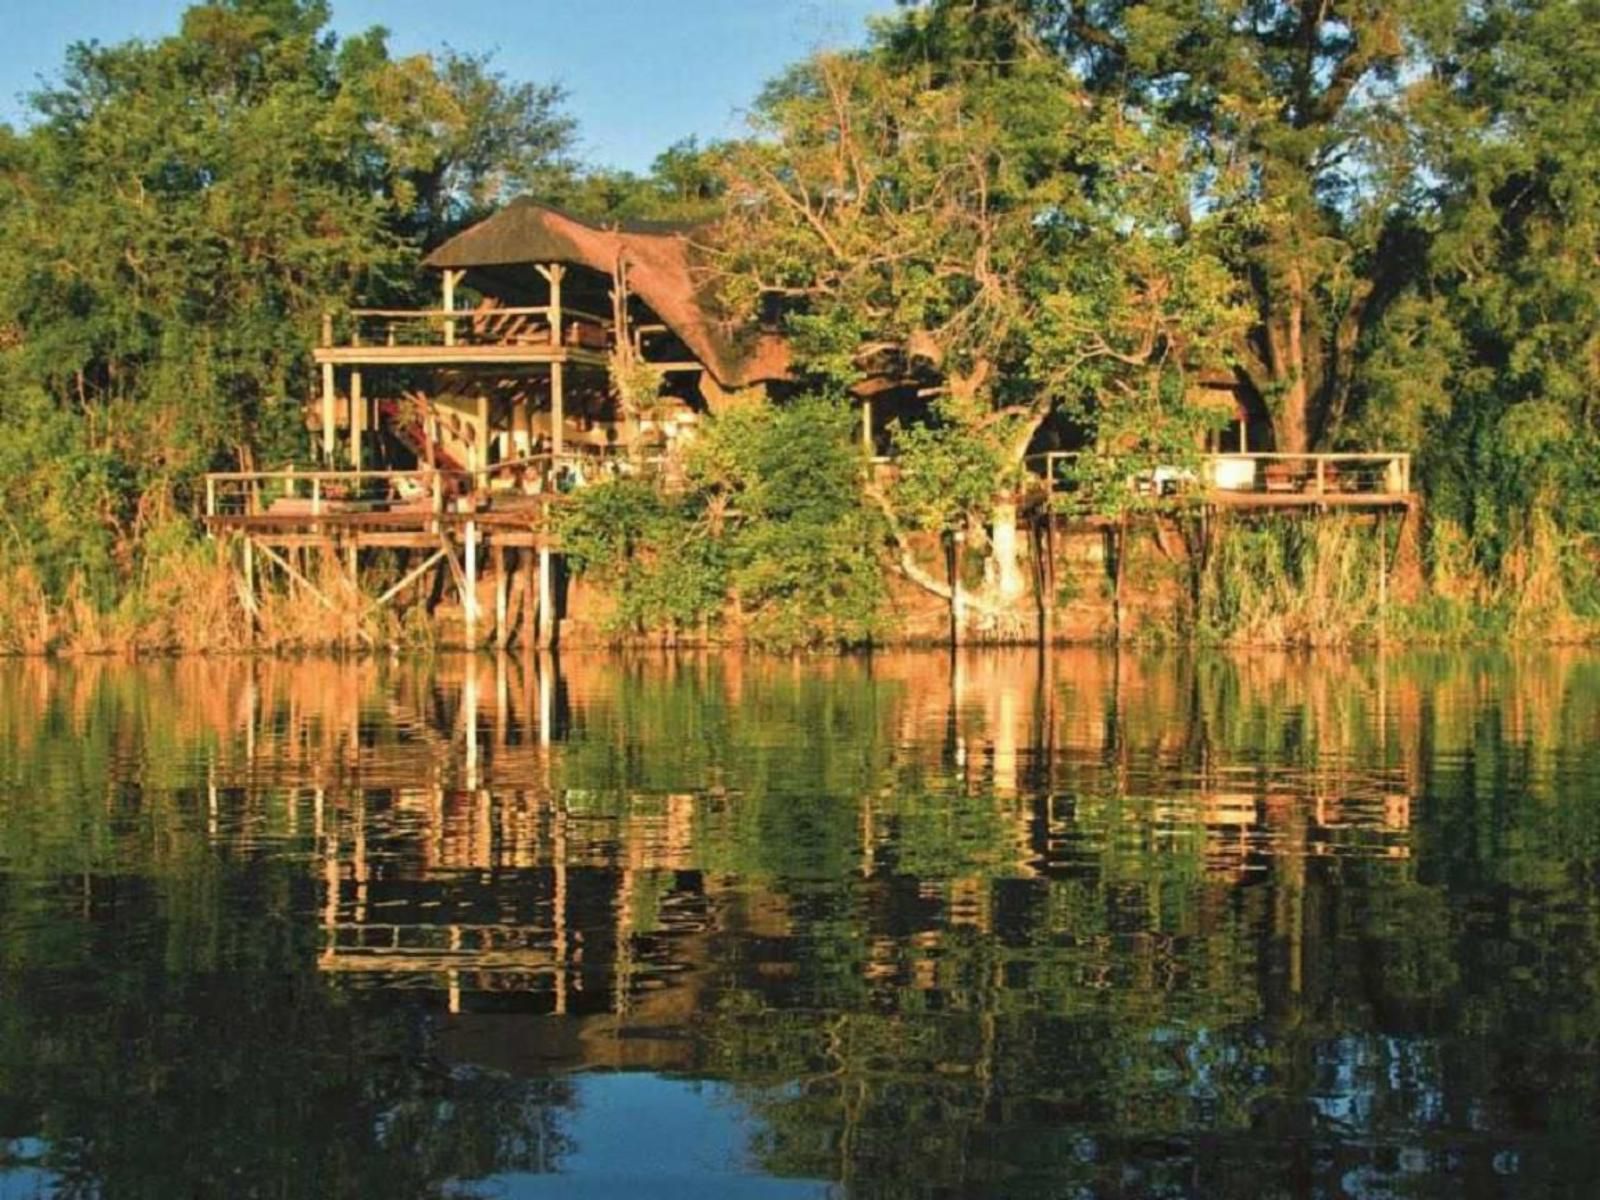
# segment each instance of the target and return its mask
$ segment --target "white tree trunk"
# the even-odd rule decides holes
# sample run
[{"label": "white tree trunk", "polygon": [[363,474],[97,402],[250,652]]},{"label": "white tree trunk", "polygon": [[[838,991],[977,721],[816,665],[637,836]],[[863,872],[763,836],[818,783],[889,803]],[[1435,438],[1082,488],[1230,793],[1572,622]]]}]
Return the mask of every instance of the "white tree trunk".
[{"label": "white tree trunk", "polygon": [[1014,496],[1009,496],[996,502],[993,512],[992,548],[997,570],[996,576],[1001,607],[1008,607],[1020,600],[1026,591],[1026,581],[1021,568],[1017,521],[1017,504]]}]

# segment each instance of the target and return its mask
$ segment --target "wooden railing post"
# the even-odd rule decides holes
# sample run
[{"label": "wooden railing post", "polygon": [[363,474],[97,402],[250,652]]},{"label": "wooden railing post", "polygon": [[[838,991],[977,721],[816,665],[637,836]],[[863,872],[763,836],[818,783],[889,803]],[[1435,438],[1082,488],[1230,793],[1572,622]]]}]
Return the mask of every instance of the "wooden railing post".
[{"label": "wooden railing post", "polygon": [[313,515],[321,515],[321,479],[319,475],[313,475],[312,480],[311,510]]},{"label": "wooden railing post", "polygon": [[1326,483],[1325,472],[1326,460],[1324,456],[1318,455],[1315,460],[1315,493],[1319,496],[1325,495],[1326,489]]},{"label": "wooden railing post", "polygon": [[216,517],[216,479],[209,474],[206,478],[206,512],[208,517]]},{"label": "wooden railing post", "polygon": [[442,306],[446,314],[443,327],[444,345],[452,347],[455,343],[455,322],[450,315],[454,310],[454,292],[457,275],[457,271],[447,268],[443,271],[442,286]]}]

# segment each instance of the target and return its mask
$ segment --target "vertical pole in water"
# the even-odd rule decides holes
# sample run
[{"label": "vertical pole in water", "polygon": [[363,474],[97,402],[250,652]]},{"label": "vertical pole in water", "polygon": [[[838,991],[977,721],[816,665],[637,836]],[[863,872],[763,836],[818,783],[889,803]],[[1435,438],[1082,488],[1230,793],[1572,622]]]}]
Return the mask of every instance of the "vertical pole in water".
[{"label": "vertical pole in water", "polygon": [[520,645],[530,649],[536,645],[537,635],[537,596],[533,581],[534,557],[531,546],[518,552],[518,573],[522,607]]},{"label": "vertical pole in water", "polygon": [[463,683],[462,702],[465,742],[466,790],[475,792],[478,787],[478,697],[477,660],[469,657],[466,661],[466,672]]},{"label": "vertical pole in water", "polygon": [[[253,639],[257,629],[257,614],[259,610],[259,604],[256,595],[253,539],[247,536],[242,539],[241,553],[245,595],[247,611],[246,615],[250,634]],[[253,719],[251,731],[253,735]]]},{"label": "vertical pole in water", "polygon": [[508,642],[507,610],[508,606],[508,581],[506,571],[506,555],[504,546],[497,539],[493,549],[493,562],[495,574],[495,605],[496,631],[495,636],[497,648],[504,650]]},{"label": "vertical pole in water", "polygon": [[540,545],[538,557],[539,592],[538,615],[538,641],[541,648],[553,645],[555,627],[553,566],[553,557],[548,545]]},{"label": "vertical pole in water", "polygon": [[1378,518],[1378,569],[1379,601],[1379,624],[1378,633],[1380,643],[1386,639],[1388,598],[1387,569],[1387,513],[1380,512]]},{"label": "vertical pole in water", "polygon": [[464,582],[463,609],[466,642],[469,649],[476,648],[477,598],[477,529],[475,520],[469,518],[464,527]]}]

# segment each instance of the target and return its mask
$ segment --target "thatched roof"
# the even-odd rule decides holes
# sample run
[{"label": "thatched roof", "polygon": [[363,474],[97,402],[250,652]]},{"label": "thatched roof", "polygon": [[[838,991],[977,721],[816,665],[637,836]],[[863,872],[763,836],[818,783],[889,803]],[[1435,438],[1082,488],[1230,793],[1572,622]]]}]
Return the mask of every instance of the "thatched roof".
[{"label": "thatched roof", "polygon": [[786,377],[789,353],[781,337],[742,327],[721,318],[694,271],[695,251],[686,226],[626,221],[603,227],[523,197],[439,246],[424,261],[434,268],[469,269],[531,263],[572,263],[611,275],[620,260],[626,260],[628,285],[682,341],[723,387],[734,388]]}]

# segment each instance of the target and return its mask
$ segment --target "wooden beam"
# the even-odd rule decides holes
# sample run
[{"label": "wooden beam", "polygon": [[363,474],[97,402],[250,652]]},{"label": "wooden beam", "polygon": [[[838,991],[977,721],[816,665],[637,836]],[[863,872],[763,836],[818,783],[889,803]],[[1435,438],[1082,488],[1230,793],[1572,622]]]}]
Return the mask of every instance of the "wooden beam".
[{"label": "wooden beam", "polygon": [[308,591],[331,612],[338,613],[338,605],[297,569],[284,557],[263,543],[259,548],[265,556]]},{"label": "wooden beam", "polygon": [[380,608],[402,592],[407,587],[425,574],[447,556],[447,552],[442,549],[434,552],[419,566],[410,571],[397,582],[371,602],[373,608]]}]

